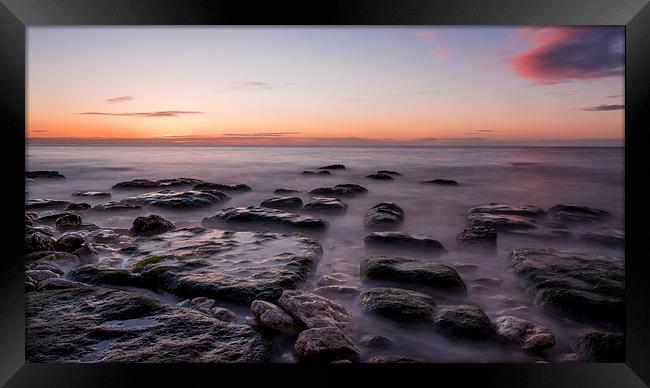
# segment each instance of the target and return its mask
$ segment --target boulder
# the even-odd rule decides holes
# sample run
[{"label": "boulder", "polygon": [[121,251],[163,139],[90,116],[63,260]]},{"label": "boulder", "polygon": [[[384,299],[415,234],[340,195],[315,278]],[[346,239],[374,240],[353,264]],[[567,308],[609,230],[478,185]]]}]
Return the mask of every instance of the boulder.
[{"label": "boulder", "polygon": [[357,287],[341,285],[330,285],[316,288],[313,292],[316,294],[324,296],[329,298],[336,299],[349,298],[356,297],[360,292]]},{"label": "boulder", "polygon": [[200,191],[213,190],[229,192],[249,192],[252,190],[251,187],[245,184],[223,184],[207,182],[203,182],[193,186],[193,190]]},{"label": "boulder", "polygon": [[574,346],[579,360],[585,362],[616,363],[624,363],[626,359],[625,354],[625,335],[621,333],[596,331],[584,335],[578,338],[575,342]]},{"label": "boulder", "polygon": [[483,310],[476,306],[464,305],[440,305],[437,310],[433,320],[435,328],[446,335],[469,339],[487,339],[494,336],[497,333],[495,327]]},{"label": "boulder", "polygon": [[548,209],[548,213],[552,215],[557,220],[565,222],[595,222],[600,221],[608,217],[609,213],[604,210],[589,207],[585,206],[575,205],[557,204]]},{"label": "boulder", "polygon": [[622,257],[607,257],[575,252],[563,251],[548,248],[544,249],[522,248],[513,251],[507,261],[516,274],[523,278],[528,292],[539,306],[561,312],[572,317],[591,320],[599,320],[616,323],[622,323],[625,315],[624,300],[625,289],[624,284],[624,262]]},{"label": "boulder", "polygon": [[476,213],[501,214],[522,216],[527,217],[534,217],[543,216],[547,213],[544,209],[531,205],[515,204],[510,204],[490,203],[488,204],[472,208],[469,210],[469,214]]},{"label": "boulder", "polygon": [[87,210],[91,208],[91,205],[90,205],[86,203],[70,203],[62,210],[67,211],[83,211]]},{"label": "boulder", "polygon": [[511,342],[518,344],[523,350],[530,351],[538,351],[550,348],[555,345],[555,336],[550,330],[543,326],[537,325],[523,319],[512,316],[502,316],[496,319],[497,333],[499,337]]},{"label": "boulder", "polygon": [[25,171],[25,178],[30,179],[37,179],[41,178],[50,179],[62,179],[66,177],[57,171],[51,171],[39,170],[37,171]]},{"label": "boulder", "polygon": [[408,258],[396,257],[371,257],[361,262],[360,267],[360,275],[363,281],[385,282],[407,284],[443,291],[462,294],[466,292],[466,286],[462,279],[454,269],[446,265],[434,263],[426,263],[421,261]]},{"label": "boulder", "polygon": [[62,229],[73,228],[81,225],[82,219],[78,214],[74,213],[68,213],[62,215],[56,219],[55,224],[58,228]]},{"label": "boulder", "polygon": [[284,209],[300,209],[303,205],[303,201],[298,197],[293,197],[275,196],[277,197],[272,197],[261,202],[260,206],[269,208]]},{"label": "boulder", "polygon": [[375,314],[380,315],[393,320],[406,322],[431,320],[435,306],[435,302],[430,296],[414,291],[395,288],[373,288],[366,291],[361,294],[361,308],[364,313]]},{"label": "boulder", "polygon": [[278,306],[266,301],[256,300],[251,303],[251,312],[256,319],[258,326],[265,330],[282,333],[291,333],[297,331],[300,325],[288,314]]},{"label": "boulder", "polygon": [[83,283],[77,282],[61,277],[53,277],[42,281],[38,283],[37,288],[38,291],[47,290],[58,290],[76,288],[85,288],[88,286]]},{"label": "boulder", "polygon": [[331,175],[330,171],[325,170],[317,171],[305,170],[301,173],[304,175]]},{"label": "boulder", "polygon": [[457,237],[457,242],[460,248],[473,248],[496,249],[497,245],[497,233],[495,228],[491,226],[471,226],[464,229]]},{"label": "boulder", "polygon": [[82,235],[78,233],[74,232],[69,232],[71,233],[66,233],[59,237],[56,242],[56,250],[71,253],[75,251],[81,247],[85,241]]},{"label": "boulder", "polygon": [[178,209],[183,208],[197,208],[204,207],[219,203],[231,199],[227,195],[219,191],[209,191],[211,192],[190,190],[186,191],[160,190],[162,191],[146,193],[136,196],[123,199],[123,202],[136,205]]},{"label": "boulder", "polygon": [[404,212],[401,207],[394,203],[387,202],[383,202],[371,207],[366,214],[364,218],[364,224],[366,228],[377,230],[393,229],[396,228],[404,222]]},{"label": "boulder", "polygon": [[303,211],[308,211],[324,213],[344,213],[347,209],[347,204],[339,199],[335,198],[317,197],[312,197],[308,203],[303,206]]},{"label": "boulder", "polygon": [[274,192],[275,195],[283,196],[289,194],[293,194],[301,192],[299,190],[283,188],[281,188],[274,190]]},{"label": "boulder", "polygon": [[137,217],[133,222],[133,226],[129,231],[131,235],[140,236],[150,236],[167,232],[176,228],[176,226],[171,222],[158,215],[153,214],[147,216]]},{"label": "boulder", "polygon": [[321,277],[317,280],[316,285],[320,287],[335,285],[343,285],[347,283],[351,280],[351,276],[344,273],[336,272],[331,273]]},{"label": "boulder", "polygon": [[624,230],[620,229],[604,229],[587,233],[586,233],[580,237],[581,240],[598,244],[610,246],[623,246],[625,242],[625,234]]},{"label": "boulder", "polygon": [[288,228],[325,229],[328,225],[327,221],[309,216],[291,213],[280,210],[255,206],[228,208],[219,211],[212,216],[202,219],[202,225],[206,227],[222,227],[225,225],[242,225],[261,224],[267,226],[274,226]]},{"label": "boulder", "polygon": [[365,335],[360,339],[359,343],[363,346],[368,348],[379,349],[383,349],[391,347],[394,343],[388,338],[383,336],[375,335]]},{"label": "boulder", "polygon": [[190,186],[196,185],[204,182],[202,180],[190,178],[173,178],[169,179],[154,180],[148,179],[136,179],[129,181],[119,182],[112,187],[115,189],[130,189],[134,188],[138,189],[163,188],[175,187]]},{"label": "boulder", "polygon": [[342,330],[337,327],[329,326],[331,327],[317,327],[306,330],[300,333],[295,344],[295,350],[300,360],[308,362],[326,362],[351,358],[357,358],[359,351],[353,342]]},{"label": "boulder", "polygon": [[111,198],[111,193],[107,192],[93,191],[80,191],[72,194],[72,197],[93,198]]},{"label": "boulder", "polygon": [[396,176],[400,176],[401,174],[398,172],[390,170],[381,170],[376,172],[378,173],[376,174],[392,175]]},{"label": "boulder", "polygon": [[94,211],[108,212],[113,211],[117,212],[124,211],[142,211],[142,206],[121,202],[110,201],[106,203],[96,205],[91,208]]},{"label": "boulder", "polygon": [[333,326],[346,332],[350,332],[352,328],[352,320],[350,315],[346,309],[339,304],[319,295],[298,290],[285,290],[278,300],[278,305],[281,307],[295,319],[307,328],[320,328]]},{"label": "boulder", "polygon": [[323,187],[315,189],[309,192],[310,195],[315,196],[335,197],[342,196],[354,196],[360,194],[366,193],[368,190],[364,187],[357,184],[340,184],[333,187]]},{"label": "boulder", "polygon": [[56,248],[56,240],[52,237],[46,234],[39,231],[34,231],[25,234],[24,249],[24,253],[29,253],[41,251],[54,251]]},{"label": "boulder", "polygon": [[457,181],[448,179],[435,179],[431,180],[425,181],[423,183],[433,184],[440,185],[448,185],[454,186],[458,185]]},{"label": "boulder", "polygon": [[392,248],[399,249],[418,250],[436,252],[443,252],[445,249],[440,241],[434,238],[422,235],[413,235],[401,232],[373,232],[364,237],[364,242],[367,247]]},{"label": "boulder", "polygon": [[320,170],[333,170],[346,169],[346,167],[342,164],[332,164],[334,165],[330,165],[319,167]]},{"label": "boulder", "polygon": [[537,228],[535,220],[525,216],[502,214],[480,213],[469,213],[467,220],[469,227],[490,227],[495,229],[498,231],[508,231],[520,229],[533,229]]},{"label": "boulder", "polygon": [[47,199],[32,199],[25,201],[25,210],[40,209],[56,209],[56,208],[60,209],[66,206],[71,202],[63,200]]},{"label": "boulder", "polygon": [[214,307],[211,311],[213,317],[226,322],[235,322],[236,320],[236,316],[231,310],[221,307]]},{"label": "boulder", "polygon": [[386,174],[376,173],[377,174],[372,174],[365,176],[368,178],[378,180],[394,180],[394,178],[390,175]]},{"label": "boulder", "polygon": [[25,215],[25,225],[27,225],[31,226],[38,218],[38,214],[35,212],[26,212]]}]

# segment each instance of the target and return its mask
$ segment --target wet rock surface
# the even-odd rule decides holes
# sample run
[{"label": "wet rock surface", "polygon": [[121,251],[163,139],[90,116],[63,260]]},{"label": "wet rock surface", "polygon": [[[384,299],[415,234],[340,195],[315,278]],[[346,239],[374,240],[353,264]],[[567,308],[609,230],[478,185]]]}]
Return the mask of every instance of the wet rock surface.
[{"label": "wet rock surface", "polygon": [[327,221],[309,216],[286,212],[278,209],[274,209],[255,206],[248,207],[228,208],[218,211],[215,215],[202,219],[202,225],[208,227],[221,227],[225,225],[260,225],[294,228],[317,229],[325,229],[328,225]]},{"label": "wet rock surface", "polygon": [[321,362],[343,360],[350,358],[357,358],[359,351],[353,342],[342,330],[337,327],[316,327],[304,331],[300,333],[295,344],[295,350],[301,361],[314,361]]},{"label": "wet rock surface", "polygon": [[456,271],[452,268],[446,265],[433,263],[428,263],[408,258],[398,257],[371,257],[361,262],[360,269],[360,275],[363,281],[368,282],[388,282],[413,285],[452,293],[460,293],[462,294],[466,292],[466,285]]},{"label": "wet rock surface", "polygon": [[587,362],[625,362],[625,335],[621,333],[595,331],[584,335],[578,338],[575,342],[574,346],[577,354],[580,361]]},{"label": "wet rock surface", "polygon": [[347,168],[342,164],[331,164],[333,165],[328,165],[320,167],[318,168],[321,170],[342,170]]},{"label": "wet rock surface", "polygon": [[72,232],[71,233],[67,233],[59,237],[56,242],[56,250],[71,253],[82,247],[82,246],[85,241],[82,235],[78,233]]},{"label": "wet rock surface", "polygon": [[297,321],[307,328],[313,328],[334,327],[346,333],[352,331],[352,319],[348,311],[341,305],[322,296],[298,290],[285,290],[278,300],[278,305],[281,307]]},{"label": "wet rock surface", "polygon": [[134,218],[133,225],[129,231],[130,235],[143,236],[150,236],[167,232],[176,228],[176,226],[171,222],[158,215],[152,215]]},{"label": "wet rock surface", "polygon": [[390,348],[394,343],[388,338],[383,336],[375,335],[364,335],[359,341],[360,345],[364,346],[369,348],[380,349]]},{"label": "wet rock surface", "polygon": [[278,306],[266,301],[256,300],[251,303],[251,312],[256,319],[259,326],[263,329],[281,333],[289,333],[297,331],[299,327],[299,325],[291,316]]},{"label": "wet rock surface", "polygon": [[161,190],[161,191],[142,194],[137,196],[125,198],[122,202],[143,206],[148,206],[164,208],[198,208],[208,206],[231,199],[225,194],[218,191],[197,191],[193,190],[185,191]]},{"label": "wet rock surface", "polygon": [[624,316],[624,264],[622,258],[601,256],[551,249],[523,249],[514,250],[507,261],[515,273],[523,278],[526,287],[534,302],[538,305],[568,314],[574,317],[620,323]]},{"label": "wet rock surface", "polygon": [[385,230],[397,228],[404,222],[404,212],[402,208],[395,203],[387,202],[383,202],[371,207],[366,214],[364,218],[364,224],[366,228],[376,230]]},{"label": "wet rock surface", "polygon": [[495,228],[491,226],[479,225],[481,226],[471,226],[466,228],[458,235],[456,240],[460,248],[473,248],[496,249],[497,245],[497,232]]},{"label": "wet rock surface", "polygon": [[533,217],[542,216],[546,214],[545,210],[536,206],[531,205],[511,204],[489,203],[490,204],[474,207],[469,210],[469,214],[476,213],[501,214],[522,216],[527,217]]},{"label": "wet rock surface", "polygon": [[111,198],[111,193],[107,192],[95,191],[80,191],[72,194],[72,197],[91,198]]},{"label": "wet rock surface", "polygon": [[275,195],[283,196],[288,194],[292,194],[299,193],[300,191],[300,190],[284,188],[280,188],[273,191]]},{"label": "wet rock surface", "polygon": [[261,202],[260,206],[269,208],[284,209],[298,209],[303,206],[303,202],[301,198],[297,197],[275,196],[277,197],[272,197]]},{"label": "wet rock surface", "polygon": [[369,247],[388,248],[397,248],[411,250],[420,250],[436,252],[443,252],[445,249],[440,241],[434,238],[422,235],[413,235],[401,232],[372,232],[365,237],[364,240],[365,245]]},{"label": "wet rock surface", "polygon": [[333,187],[323,187],[315,189],[309,192],[310,195],[315,196],[323,196],[327,197],[330,196],[334,197],[341,196],[353,196],[365,193],[368,191],[365,187],[357,184],[340,184]]},{"label": "wet rock surface", "polygon": [[414,291],[395,288],[390,288],[381,287],[370,289],[362,293],[360,299],[360,304],[361,308],[364,313],[375,314],[398,321],[407,322],[427,321],[431,319],[434,312],[435,304],[434,299],[425,294]]},{"label": "wet rock surface", "polygon": [[212,190],[222,191],[229,192],[248,192],[252,190],[252,188],[245,184],[225,184],[206,182],[202,182],[193,186],[193,190],[199,191]]},{"label": "wet rock surface", "polygon": [[304,170],[302,173],[302,175],[331,175],[331,172],[327,170],[314,171],[308,170]]},{"label": "wet rock surface", "polygon": [[81,225],[82,221],[81,216],[75,213],[66,213],[56,218],[55,225],[59,228],[64,229],[76,227]]},{"label": "wet rock surface", "polygon": [[66,177],[57,171],[37,170],[39,171],[26,171],[25,174],[25,178],[30,179],[63,179]]},{"label": "wet rock surface", "polygon": [[536,222],[528,217],[516,215],[483,213],[470,213],[468,216],[467,222],[470,227],[490,227],[495,229],[498,231],[508,231],[520,229],[536,229]]},{"label": "wet rock surface", "polygon": [[552,348],[555,344],[555,337],[550,330],[543,326],[537,325],[523,319],[512,316],[502,316],[496,319],[497,331],[498,336],[506,340],[520,345],[524,350],[531,351],[537,351]]},{"label": "wet rock surface", "polygon": [[36,230],[32,230],[25,233],[24,249],[25,253],[29,253],[43,251],[54,251],[56,248],[56,240],[51,236]]},{"label": "wet rock surface", "polygon": [[392,355],[381,355],[372,357],[367,360],[368,363],[423,363],[424,361],[420,359],[413,358],[404,356]]},{"label": "wet rock surface", "polygon": [[83,211],[87,210],[91,208],[91,205],[86,203],[70,203],[62,210],[67,211]]},{"label": "wet rock surface", "polygon": [[435,328],[445,334],[450,336],[477,340],[490,338],[497,334],[495,327],[483,310],[478,307],[469,305],[439,305],[433,320]]},{"label": "wet rock surface", "polygon": [[580,237],[581,240],[603,245],[614,246],[623,246],[625,242],[625,234],[624,230],[620,229],[605,229],[586,233]]},{"label": "wet rock surface", "polygon": [[169,179],[162,179],[158,180],[146,179],[136,179],[129,181],[119,182],[112,187],[118,189],[143,188],[147,189],[152,188],[163,188],[174,187],[191,186],[204,183],[202,180],[191,178],[171,178]]},{"label": "wet rock surface", "polygon": [[447,179],[443,179],[437,178],[439,179],[436,179],[425,181],[422,183],[438,185],[457,186],[458,182],[454,180]]},{"label": "wet rock surface", "polygon": [[25,201],[25,210],[40,209],[56,209],[56,208],[60,209],[66,206],[71,203],[69,201],[43,198],[45,199],[32,199]]},{"label": "wet rock surface", "polygon": [[33,362],[261,362],[269,359],[269,345],[261,335],[248,326],[232,324],[205,315],[199,312],[180,308],[122,291],[87,287],[27,293],[26,301],[26,358]]},{"label": "wet rock surface", "polygon": [[143,209],[140,205],[130,204],[128,203],[111,201],[103,204],[99,204],[92,207],[91,210],[95,211],[106,212],[111,212],[132,211],[139,211]]},{"label": "wet rock surface", "polygon": [[389,170],[381,170],[376,172],[378,173],[377,174],[391,175],[395,176],[399,176],[402,174],[400,173],[395,171]]},{"label": "wet rock surface", "polygon": [[335,198],[317,197],[312,197],[308,203],[304,205],[303,210],[306,211],[324,213],[344,213],[347,209],[348,205],[344,202],[339,199]]},{"label": "wet rock surface", "polygon": [[372,174],[365,176],[368,178],[376,180],[394,180],[393,176],[387,174],[375,173],[377,174]]},{"label": "wet rock surface", "polygon": [[557,204],[548,209],[548,213],[558,220],[566,222],[574,222],[578,223],[581,222],[588,223],[601,221],[609,216],[608,212],[603,210],[585,206],[575,205]]}]

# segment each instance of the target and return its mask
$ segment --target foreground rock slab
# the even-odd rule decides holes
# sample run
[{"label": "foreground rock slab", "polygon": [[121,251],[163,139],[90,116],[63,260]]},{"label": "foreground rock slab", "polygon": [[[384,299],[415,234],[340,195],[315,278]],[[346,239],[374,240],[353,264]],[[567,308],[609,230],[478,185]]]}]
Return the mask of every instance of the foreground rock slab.
[{"label": "foreground rock slab", "polygon": [[380,287],[370,289],[362,293],[360,301],[362,312],[372,314],[377,314],[397,321],[408,322],[427,321],[431,320],[434,312],[435,304],[434,300],[428,295],[414,291],[395,288],[388,288]]},{"label": "foreground rock slab", "polygon": [[625,362],[625,335],[621,333],[596,331],[583,335],[577,339],[574,346],[580,361],[587,362]]},{"label": "foreground rock slab", "polygon": [[282,333],[289,333],[297,331],[299,327],[299,325],[291,316],[278,306],[266,301],[256,300],[251,303],[251,312],[256,319],[258,324],[262,329]]},{"label": "foreground rock slab", "polygon": [[337,327],[318,327],[303,331],[299,335],[295,345],[295,350],[301,361],[306,361],[327,362],[339,360],[343,360],[358,357],[359,351],[353,342],[342,330]]},{"label": "foreground rock slab", "polygon": [[144,206],[148,206],[164,208],[198,208],[208,206],[231,199],[227,195],[219,191],[212,191],[208,192],[191,190],[187,191],[161,190],[161,191],[142,194],[137,196],[125,198],[122,201],[126,203]]},{"label": "foreground rock slab", "polygon": [[496,335],[496,331],[495,327],[483,310],[478,307],[469,305],[443,305],[438,307],[433,320],[436,328],[445,334],[450,336],[477,340],[490,338]]},{"label": "foreground rock slab", "polygon": [[550,249],[532,249],[525,248],[512,251],[508,261],[515,273],[524,279],[528,291],[536,304],[579,318],[617,323],[621,323],[625,316],[624,301],[624,263],[622,257],[610,257]]},{"label": "foreground rock slab", "polygon": [[442,252],[446,250],[440,241],[434,238],[422,235],[413,235],[401,232],[372,232],[365,237],[364,240],[365,245],[369,247],[390,248],[416,250],[420,250],[438,252]]},{"label": "foreground rock slab", "polygon": [[284,209],[300,209],[303,205],[303,201],[298,197],[293,197],[275,196],[277,197],[272,197],[261,202],[260,206],[269,208]]},{"label": "foreground rock slab", "polygon": [[148,216],[138,217],[133,221],[133,225],[129,232],[131,235],[140,236],[150,236],[167,232],[176,228],[176,226],[171,222],[158,215],[153,214]]},{"label": "foreground rock slab", "polygon": [[228,208],[218,211],[215,215],[202,219],[202,225],[208,227],[221,227],[225,225],[258,225],[312,229],[325,229],[328,225],[327,221],[309,216],[286,212],[282,210],[253,206],[247,207]]},{"label": "foreground rock slab", "polygon": [[545,327],[537,325],[523,319],[512,316],[502,316],[496,319],[497,331],[498,336],[521,346],[523,350],[532,351],[537,351],[552,348],[555,344],[555,337],[551,331]]},{"label": "foreground rock slab", "polygon": [[575,205],[557,204],[548,209],[548,213],[558,220],[566,222],[583,222],[587,223],[600,221],[608,217],[609,213],[604,210],[589,207],[585,206]]},{"label": "foreground rock slab", "polygon": [[347,333],[352,329],[352,320],[350,315],[346,309],[341,305],[322,296],[298,290],[285,290],[278,300],[278,305],[298,321],[308,328],[335,327]]},{"label": "foreground rock slab", "polygon": [[87,287],[26,293],[26,360],[32,362],[261,362],[269,360],[269,344],[249,326],[232,324],[208,316],[199,312],[170,305],[122,291]]}]

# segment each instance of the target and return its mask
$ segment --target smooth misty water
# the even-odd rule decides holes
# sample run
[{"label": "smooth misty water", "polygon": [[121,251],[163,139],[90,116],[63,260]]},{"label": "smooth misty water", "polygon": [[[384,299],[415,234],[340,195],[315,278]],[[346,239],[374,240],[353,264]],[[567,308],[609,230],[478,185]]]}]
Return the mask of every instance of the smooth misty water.
[{"label": "smooth misty water", "polygon": [[[276,188],[301,189],[300,197],[307,203],[306,192],[315,188],[343,183],[358,183],[369,189],[366,195],[345,199],[349,206],[346,214],[322,216],[331,223],[328,231],[316,236],[325,250],[314,277],[304,288],[311,289],[319,276],[332,272],[345,272],[358,277],[358,263],[371,254],[363,247],[363,217],[369,207],[381,201],[395,202],[405,210],[406,216],[402,231],[435,236],[449,251],[439,256],[415,256],[423,259],[446,264],[471,263],[480,266],[476,272],[459,272],[470,288],[464,303],[481,306],[492,319],[505,314],[512,314],[546,326],[555,333],[558,344],[543,357],[528,355],[512,347],[480,342],[466,343],[446,340],[425,327],[402,326],[361,315],[356,301],[345,302],[357,320],[359,334],[384,334],[395,342],[396,350],[376,354],[396,354],[422,358],[432,361],[519,361],[554,360],[559,354],[569,352],[572,340],[591,328],[587,325],[543,312],[529,303],[521,285],[506,268],[505,260],[512,249],[522,247],[550,247],[601,254],[623,256],[623,250],[582,243],[573,238],[566,241],[544,241],[500,234],[497,253],[471,254],[457,250],[455,240],[457,234],[464,228],[467,209],[492,202],[535,205],[546,208],[558,203],[579,204],[607,210],[613,215],[608,220],[597,224],[569,226],[574,238],[587,231],[609,227],[624,228],[624,199],[623,148],[360,148],[128,147],[33,147],[27,149],[28,170],[57,170],[66,176],[65,180],[39,180],[27,183],[27,198],[71,199],[71,192],[88,190],[109,191],[116,182],[138,178],[159,178],[191,177],[219,183],[243,183],[252,186],[253,192],[238,194],[232,192],[230,201],[197,211],[154,211],[182,226],[199,225],[202,218],[223,207],[254,205],[271,196]],[[134,216],[90,215],[83,221],[107,227],[129,228]],[[333,170],[331,176],[304,176],[302,171],[333,163],[346,164],[347,170]],[[504,280],[502,286],[482,291],[474,290],[472,280],[481,277],[492,277]],[[394,170],[403,174],[392,181],[374,181],[364,176],[382,169]],[[435,178],[449,178],[460,182],[458,187],[427,185],[419,182]],[[132,195],[135,191],[112,191],[114,201]],[[283,350],[278,350],[277,361],[286,361],[288,357]],[[107,201],[83,198],[84,202],[94,204]]]}]

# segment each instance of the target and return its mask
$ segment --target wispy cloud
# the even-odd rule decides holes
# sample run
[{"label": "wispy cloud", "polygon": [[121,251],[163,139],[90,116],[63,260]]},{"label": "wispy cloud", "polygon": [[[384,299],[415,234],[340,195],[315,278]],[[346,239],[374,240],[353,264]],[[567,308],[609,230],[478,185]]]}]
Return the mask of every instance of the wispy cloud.
[{"label": "wispy cloud", "polygon": [[227,136],[250,137],[257,137],[261,136],[278,137],[289,135],[294,135],[301,134],[301,132],[260,132],[258,133],[247,134],[245,133],[231,133],[223,134],[223,136]]},{"label": "wispy cloud", "polygon": [[183,115],[203,114],[205,112],[195,111],[177,111],[173,110],[171,111],[165,111],[145,112],[123,113],[96,112],[87,112],[77,113],[80,115],[91,115],[114,116],[137,117],[153,118],[168,117],[177,117]]},{"label": "wispy cloud", "polygon": [[286,83],[278,84],[268,82],[260,81],[247,81],[243,82],[236,82],[225,88],[214,90],[218,93],[224,92],[239,91],[268,91],[278,89],[284,86],[292,85],[290,83]]},{"label": "wispy cloud", "polygon": [[589,107],[581,109],[581,110],[586,111],[606,111],[623,110],[625,109],[625,105],[615,104],[610,104],[612,105],[607,104],[603,104],[597,106]]},{"label": "wispy cloud", "polygon": [[123,95],[125,96],[119,96],[110,98],[105,100],[106,102],[113,103],[118,103],[133,100],[133,97],[128,95]]},{"label": "wispy cloud", "polygon": [[509,58],[509,63],[511,67],[518,76],[531,80],[534,84],[547,85],[576,80],[591,79],[615,76],[622,76],[624,71],[624,36],[622,28],[610,27],[548,27],[544,28],[525,28],[512,36],[509,43],[525,41],[533,47]]},{"label": "wispy cloud", "polygon": [[440,36],[439,34],[434,31],[425,30],[415,31],[415,35],[419,38],[427,42],[432,46],[430,49],[430,54],[436,58],[448,60],[453,58],[453,54],[451,50],[446,43]]},{"label": "wispy cloud", "polygon": [[478,130],[473,130],[463,133],[466,134],[473,134],[471,135],[482,134],[491,133],[495,132],[495,130],[489,129],[476,129]]},{"label": "wispy cloud", "polygon": [[44,133],[49,131],[47,130],[33,130],[30,132],[37,133]]},{"label": "wispy cloud", "polygon": [[435,94],[440,92],[439,90],[429,89],[424,89],[420,90],[408,91],[398,92],[392,93],[392,95],[397,96],[407,96],[422,95]]}]

